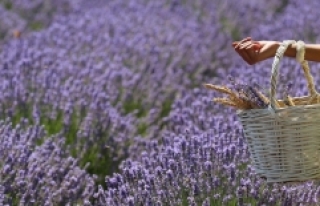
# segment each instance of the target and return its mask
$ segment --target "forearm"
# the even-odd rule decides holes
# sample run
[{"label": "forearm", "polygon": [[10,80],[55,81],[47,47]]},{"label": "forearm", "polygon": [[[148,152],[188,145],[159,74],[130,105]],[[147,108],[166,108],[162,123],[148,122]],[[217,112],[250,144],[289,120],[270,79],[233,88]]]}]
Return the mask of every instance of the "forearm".
[{"label": "forearm", "polygon": [[[310,61],[320,62],[320,44],[305,44],[305,60]],[[284,56],[294,58],[296,57],[296,45],[294,44],[292,45],[290,45],[284,54]],[[275,48],[274,53],[275,54],[277,48],[279,47],[280,43],[280,41]]]}]

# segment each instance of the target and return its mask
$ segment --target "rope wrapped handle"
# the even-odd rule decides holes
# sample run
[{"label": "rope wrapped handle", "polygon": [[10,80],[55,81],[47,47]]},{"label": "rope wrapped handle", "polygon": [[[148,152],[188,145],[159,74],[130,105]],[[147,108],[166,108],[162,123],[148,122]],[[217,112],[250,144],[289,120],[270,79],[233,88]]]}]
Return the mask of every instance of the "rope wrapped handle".
[{"label": "rope wrapped handle", "polygon": [[281,44],[277,50],[275,56],[272,66],[271,77],[271,87],[270,96],[271,102],[270,100],[269,110],[270,108],[273,112],[276,108],[277,110],[278,105],[276,97],[277,79],[279,71],[279,67],[280,61],[283,57],[283,56],[289,45],[294,44],[296,44],[296,51],[297,49],[296,59],[302,66],[304,73],[308,83],[308,89],[311,97],[308,103],[308,104],[315,100],[316,99],[318,103],[319,101],[319,93],[316,91],[312,75],[311,76],[310,71],[308,63],[304,58],[305,52],[305,45],[303,41],[299,41],[297,42],[293,40],[286,40],[281,43]]},{"label": "rope wrapped handle", "polygon": [[305,51],[305,45],[303,41],[298,41],[297,44],[296,49],[297,47],[297,54],[296,58],[297,60],[302,66],[304,73],[305,76],[307,80],[309,93],[311,98],[309,99],[308,104],[311,104],[316,98],[316,102],[319,103],[319,93],[316,91],[314,81],[312,75],[311,75],[309,66],[308,62],[304,59]]}]

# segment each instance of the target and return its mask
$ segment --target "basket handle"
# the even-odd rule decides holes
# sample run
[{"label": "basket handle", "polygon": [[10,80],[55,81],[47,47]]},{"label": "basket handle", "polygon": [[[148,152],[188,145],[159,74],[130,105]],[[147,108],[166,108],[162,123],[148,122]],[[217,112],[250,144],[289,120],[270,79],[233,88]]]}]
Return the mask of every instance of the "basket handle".
[{"label": "basket handle", "polygon": [[305,43],[302,41],[295,42],[294,40],[286,40],[281,43],[281,44],[277,50],[272,67],[271,85],[270,98],[271,100],[269,109],[271,109],[274,111],[277,107],[276,92],[277,80],[279,69],[279,64],[284,54],[284,53],[290,44],[292,44],[296,43],[296,48],[297,52],[296,55],[296,59],[302,66],[304,73],[304,75],[307,80],[308,84],[308,88],[310,95],[311,98],[309,99],[308,104],[309,104],[314,100],[316,99],[318,104],[320,98],[320,94],[316,91],[312,75],[311,76],[310,71],[308,63],[304,58],[305,52]]},{"label": "basket handle", "polygon": [[284,53],[290,44],[294,44],[296,42],[293,40],[286,40],[281,43],[276,52],[274,60],[272,65],[271,78],[271,83],[270,100],[270,104],[271,108],[269,109],[275,110],[277,106],[276,93],[277,80],[279,69],[280,60],[281,60],[284,54]]},{"label": "basket handle", "polygon": [[310,95],[311,98],[309,99],[308,104],[310,104],[316,97],[317,99],[317,103],[319,98],[319,93],[316,91],[313,78],[310,72],[310,69],[308,63],[304,58],[305,54],[305,43],[302,41],[298,41],[296,45],[297,52],[296,57],[297,61],[301,64],[304,72],[304,75],[307,80],[308,88]]}]

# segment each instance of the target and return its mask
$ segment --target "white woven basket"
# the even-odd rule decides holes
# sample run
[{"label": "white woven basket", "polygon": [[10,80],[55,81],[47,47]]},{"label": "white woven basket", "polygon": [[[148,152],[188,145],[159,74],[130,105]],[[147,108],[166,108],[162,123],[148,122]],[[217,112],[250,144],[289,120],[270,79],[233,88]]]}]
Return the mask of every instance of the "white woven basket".
[{"label": "white woven basket", "polygon": [[308,79],[308,88],[311,96],[294,98],[301,105],[284,107],[280,108],[279,106],[282,100],[276,100],[276,84],[279,67],[279,63],[282,58],[285,51],[290,44],[296,42],[288,40],[282,43],[278,49],[272,65],[271,83],[270,104],[268,109],[237,110],[237,114],[243,126],[244,133],[248,146],[251,157],[252,163],[258,175],[267,178],[267,182],[297,182],[320,178],[320,113],[319,94],[316,92],[312,76],[310,75],[308,63],[304,59],[304,44],[300,40],[297,44],[297,59],[302,65],[305,77]]}]

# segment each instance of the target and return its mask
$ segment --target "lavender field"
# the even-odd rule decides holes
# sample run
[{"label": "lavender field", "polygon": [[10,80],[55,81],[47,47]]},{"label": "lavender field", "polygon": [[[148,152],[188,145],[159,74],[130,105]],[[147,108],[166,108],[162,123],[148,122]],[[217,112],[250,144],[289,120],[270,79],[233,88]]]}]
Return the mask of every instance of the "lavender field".
[{"label": "lavender field", "polygon": [[[256,1],[250,0],[13,0],[0,0],[0,205],[39,206],[89,205],[106,206],[262,206],[320,205],[320,181],[314,181],[292,184],[269,183],[257,176],[251,164],[249,151],[235,110],[212,102],[219,94],[204,88],[202,83],[227,84],[229,74],[244,82],[253,82],[264,88],[269,88],[272,59],[249,66],[236,53],[230,44],[249,35],[258,40],[274,40],[281,41],[287,39],[302,40],[308,43],[320,42],[320,1],[282,0]],[[282,59],[279,94],[289,82],[293,83],[290,96],[307,96],[306,82],[301,68],[294,59]],[[309,63],[318,90],[320,90],[320,63]]]}]

